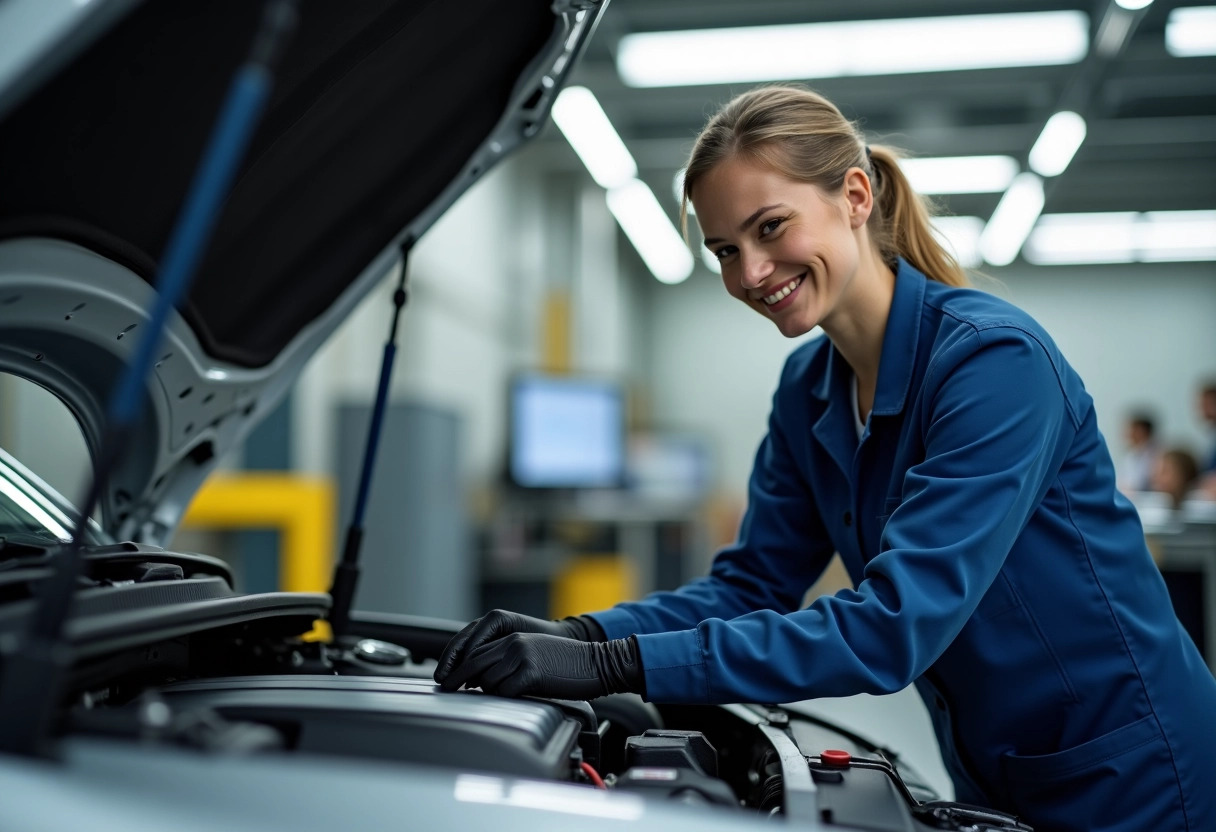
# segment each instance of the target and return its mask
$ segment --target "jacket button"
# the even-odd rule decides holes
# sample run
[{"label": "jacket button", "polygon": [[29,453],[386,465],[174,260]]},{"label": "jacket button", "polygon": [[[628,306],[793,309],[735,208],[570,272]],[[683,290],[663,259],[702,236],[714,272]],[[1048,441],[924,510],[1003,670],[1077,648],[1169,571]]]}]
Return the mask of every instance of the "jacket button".
[{"label": "jacket button", "polygon": [[851,526],[852,520],[852,516],[851,512],[846,511],[843,516],[843,522],[846,527]]}]

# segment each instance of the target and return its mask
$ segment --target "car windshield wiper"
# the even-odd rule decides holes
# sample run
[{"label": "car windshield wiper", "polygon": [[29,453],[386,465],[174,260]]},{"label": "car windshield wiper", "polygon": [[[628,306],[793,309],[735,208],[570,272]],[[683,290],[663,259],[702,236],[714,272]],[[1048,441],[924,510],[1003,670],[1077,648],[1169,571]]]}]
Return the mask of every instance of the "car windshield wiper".
[{"label": "car windshield wiper", "polygon": [[35,533],[7,532],[0,535],[0,569],[6,568],[6,561],[13,558],[23,558],[33,555],[44,555],[51,549],[59,545],[63,542],[54,537],[40,535]]},{"label": "car windshield wiper", "polygon": [[[205,555],[167,552],[159,548],[127,542],[114,543],[91,543],[80,546],[80,555],[85,563],[76,583],[76,588],[97,586],[99,582],[131,580],[122,570],[142,565],[160,567],[158,574],[165,574],[164,569],[176,570],[178,577],[193,576],[221,577],[230,587],[233,583],[231,571],[222,561]],[[69,544],[54,537],[28,533],[10,533],[0,535],[0,577],[9,576],[20,571],[49,566],[62,556],[63,549]],[[136,580],[148,580],[144,576]]]}]

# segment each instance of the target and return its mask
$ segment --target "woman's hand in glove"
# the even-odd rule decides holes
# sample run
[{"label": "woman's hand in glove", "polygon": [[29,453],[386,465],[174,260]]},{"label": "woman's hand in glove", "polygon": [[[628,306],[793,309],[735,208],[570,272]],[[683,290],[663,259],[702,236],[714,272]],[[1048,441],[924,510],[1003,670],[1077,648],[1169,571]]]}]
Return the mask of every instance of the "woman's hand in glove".
[{"label": "woman's hand in glove", "polygon": [[463,685],[481,688],[484,692],[507,696],[532,695],[568,699],[591,699],[610,693],[643,691],[644,676],[636,641],[633,637],[604,642],[587,642],[535,633],[514,633],[483,645],[461,659],[440,683],[445,690],[454,690]]},{"label": "woman's hand in glove", "polygon": [[583,617],[571,617],[557,621],[544,620],[504,610],[494,610],[467,625],[450,640],[439,659],[434,679],[442,685],[455,666],[484,645],[513,633],[533,633],[589,641],[605,641],[602,630],[590,619]]}]

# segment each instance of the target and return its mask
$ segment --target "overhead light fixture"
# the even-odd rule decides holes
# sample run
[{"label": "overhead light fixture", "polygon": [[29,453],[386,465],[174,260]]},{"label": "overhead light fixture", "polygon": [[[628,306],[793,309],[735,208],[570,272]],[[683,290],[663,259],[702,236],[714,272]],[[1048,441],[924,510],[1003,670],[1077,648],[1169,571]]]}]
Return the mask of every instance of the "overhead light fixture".
[{"label": "overhead light fixture", "polygon": [[1025,256],[1028,261],[1040,265],[1062,265],[1216,260],[1216,210],[1196,211],[1118,212],[1043,215],[1026,242]]},{"label": "overhead light fixture", "polygon": [[1146,212],[1140,215],[1137,234],[1138,248],[1138,259],[1143,262],[1187,261],[1216,260],[1216,210]]},{"label": "overhead light fixture", "polygon": [[636,163],[592,92],[586,88],[576,86],[563,89],[552,107],[553,119],[595,181],[607,191],[608,207],[655,277],[665,283],[679,283],[692,273],[694,260],[685,243],[649,187],[638,179]]},{"label": "overhead light fixture", "polygon": [[1026,240],[1024,257],[1030,262],[1041,265],[1058,265],[1092,263],[1127,263],[1135,261],[1134,225],[1138,216],[1136,212],[1111,212],[1044,215]]},{"label": "overhead light fixture", "polygon": [[636,163],[592,92],[584,87],[575,86],[563,89],[552,106],[552,115],[556,124],[597,183],[606,189],[614,188],[636,178],[638,170]]},{"label": "overhead light fixture", "polygon": [[926,195],[943,194],[988,193],[1004,191],[1018,172],[1018,162],[1011,156],[965,156],[902,159],[899,164],[915,191]]},{"label": "overhead light fixture", "polygon": [[53,532],[60,541],[70,541],[72,537],[71,533],[40,506],[35,500],[25,493],[14,483],[6,479],[0,479],[0,492],[38,522],[44,528]]},{"label": "overhead light fixture", "polygon": [[1151,4],[1154,0],[1115,0],[1117,6],[1130,11],[1135,11],[1145,8]]},{"label": "overhead light fixture", "polygon": [[1004,194],[982,232],[979,245],[981,254],[986,262],[995,266],[1006,266],[1014,260],[1042,211],[1045,198],[1042,181],[1036,174],[1027,172],[1018,175]]},{"label": "overhead light fixture", "polygon": [[974,268],[981,265],[983,259],[980,253],[979,242],[985,223],[979,216],[946,216],[932,218],[932,229],[935,236],[954,256],[959,265],[964,268]]},{"label": "overhead light fixture", "polygon": [[1094,51],[1102,57],[1109,58],[1118,54],[1123,48],[1135,20],[1135,15],[1124,9],[1111,7],[1101,22],[1094,40]]},{"label": "overhead light fixture", "polygon": [[929,17],[639,33],[623,36],[616,52],[617,73],[628,86],[649,87],[824,78],[1077,63],[1087,55],[1089,43],[1089,20],[1082,11],[1062,11]]},{"label": "overhead light fixture", "polygon": [[691,275],[694,267],[694,259],[684,240],[674,226],[648,185],[636,179],[607,192],[608,207],[650,270],[659,281],[668,284],[680,283]]},{"label": "overhead light fixture", "polygon": [[1050,177],[1058,175],[1066,169],[1085,138],[1087,129],[1085,120],[1077,113],[1070,111],[1060,111],[1050,117],[1029,153],[1028,162],[1031,169],[1042,176]]},{"label": "overhead light fixture", "polygon": [[1216,55],[1216,6],[1193,6],[1172,9],[1169,14],[1165,30],[1165,40],[1167,51],[1174,57],[1195,57]]}]

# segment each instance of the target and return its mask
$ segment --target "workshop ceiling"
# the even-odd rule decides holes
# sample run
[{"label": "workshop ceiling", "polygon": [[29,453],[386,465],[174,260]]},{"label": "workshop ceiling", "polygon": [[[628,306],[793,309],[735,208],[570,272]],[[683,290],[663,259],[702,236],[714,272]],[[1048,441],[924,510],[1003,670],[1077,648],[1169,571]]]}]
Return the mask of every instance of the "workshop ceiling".
[{"label": "workshop ceiling", "polygon": [[[1171,10],[1191,3],[1158,0],[1139,12],[1116,11],[1113,0],[1046,2],[1040,0],[874,0],[613,0],[572,82],[592,89],[638,163],[639,174],[674,213],[671,178],[684,161],[697,131],[717,106],[752,83],[632,88],[619,75],[615,57],[622,38],[633,33],[762,25],[1068,10],[1084,12],[1089,22],[1089,53],[1078,62],[1063,65],[825,78],[772,79],[804,81],[837,103],[849,118],[858,119],[871,143],[891,143],[917,156],[1009,155],[1026,171],[1028,153],[1050,115],[1063,108],[1081,113],[1088,123],[1087,137],[1066,171],[1046,180],[1046,213],[1216,209],[1216,57],[1174,57],[1167,51],[1164,34]],[[936,198],[949,213],[989,218],[1001,193],[943,195]],[[536,153],[549,170],[581,170],[557,129],[547,129]],[[1125,16],[1132,29],[1114,54],[1103,57],[1097,47],[1104,19],[1113,12]],[[858,42],[851,47],[863,52],[874,47]]]}]

